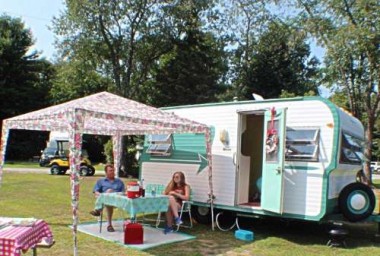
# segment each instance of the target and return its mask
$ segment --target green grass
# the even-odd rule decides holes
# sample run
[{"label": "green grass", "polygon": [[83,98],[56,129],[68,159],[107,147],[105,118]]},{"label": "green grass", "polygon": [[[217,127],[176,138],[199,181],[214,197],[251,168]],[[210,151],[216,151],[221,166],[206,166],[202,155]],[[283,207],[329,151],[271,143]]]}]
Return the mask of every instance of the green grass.
[{"label": "green grass", "polygon": [[373,180],[373,185],[376,187],[374,188],[380,189],[380,180]]},{"label": "green grass", "polygon": [[[40,167],[38,162],[26,161],[18,161],[6,160],[5,163],[4,167],[7,168],[39,168],[44,169],[49,167]],[[104,165],[100,163],[92,163],[95,169],[98,170],[102,170],[104,169]]]},{"label": "green grass", "polygon": [[[252,243],[234,239],[234,231],[223,232],[218,230],[212,231],[210,226],[206,225],[196,224],[193,229],[184,229],[183,231],[195,236],[197,239],[157,247],[144,251],[130,249],[78,232],[78,255],[89,255],[195,255],[292,255],[380,255],[380,247],[371,240],[378,226],[374,224],[361,224],[350,228],[350,234],[347,240],[348,248],[329,248],[325,245],[328,240],[327,227],[318,223],[304,222],[287,222],[276,219],[255,220],[251,219],[243,219],[240,223],[242,228],[254,231],[255,239]],[[69,227],[72,223],[72,218],[70,192],[70,181],[68,175],[58,176],[43,174],[10,172],[6,171],[3,175],[2,184],[0,188],[0,215],[5,216],[41,218],[48,222],[53,232],[56,243],[51,249],[39,249],[39,255],[73,255],[73,239],[72,232]],[[91,190],[99,176],[81,178],[79,214],[80,222],[94,221],[94,217],[87,213],[94,208],[94,200]],[[25,255],[33,255],[30,251]]]},{"label": "green grass", "polygon": [[5,163],[4,167],[15,168],[40,168],[39,164],[38,162],[24,161],[5,161]]}]

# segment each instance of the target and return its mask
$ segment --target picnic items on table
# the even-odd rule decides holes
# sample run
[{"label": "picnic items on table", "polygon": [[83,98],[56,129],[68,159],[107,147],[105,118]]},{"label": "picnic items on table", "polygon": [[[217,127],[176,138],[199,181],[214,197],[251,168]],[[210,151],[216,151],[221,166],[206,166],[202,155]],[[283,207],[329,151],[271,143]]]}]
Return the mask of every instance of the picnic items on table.
[{"label": "picnic items on table", "polygon": [[22,252],[25,252],[29,249],[34,249],[40,243],[48,245],[54,242],[52,233],[50,228],[47,223],[43,220],[36,219],[32,218],[10,218],[0,217],[0,255],[9,256],[20,256]]},{"label": "picnic items on table", "polygon": [[[120,193],[101,193],[97,198],[95,204],[95,209],[103,209],[104,205],[113,206],[123,210],[129,213],[131,221],[136,222],[137,214],[142,213],[146,214],[153,213],[166,212],[169,205],[169,201],[168,196],[164,195],[157,195],[154,197],[148,194],[144,197],[130,198],[124,194]],[[101,233],[102,221],[102,215],[101,213],[100,228]]]},{"label": "picnic items on table", "polygon": [[128,197],[129,198],[137,198],[141,196],[142,189],[141,188],[139,183],[134,181],[132,181],[127,183],[127,190],[126,194]]}]

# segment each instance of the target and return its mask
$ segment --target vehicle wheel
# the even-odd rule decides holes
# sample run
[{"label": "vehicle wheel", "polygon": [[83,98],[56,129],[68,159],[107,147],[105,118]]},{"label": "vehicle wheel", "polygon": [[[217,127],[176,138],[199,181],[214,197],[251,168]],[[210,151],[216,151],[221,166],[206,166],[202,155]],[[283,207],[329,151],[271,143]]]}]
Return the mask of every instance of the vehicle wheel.
[{"label": "vehicle wheel", "polygon": [[89,168],[89,171],[88,176],[93,176],[95,173],[95,168],[92,166],[87,167]]},{"label": "vehicle wheel", "polygon": [[79,173],[81,177],[82,176],[88,176],[89,172],[89,170],[87,166],[81,166],[80,169]]},{"label": "vehicle wheel", "polygon": [[68,169],[63,169],[61,168],[59,172],[60,175],[65,175],[67,170]]},{"label": "vehicle wheel", "polygon": [[191,212],[192,216],[198,223],[205,224],[210,224],[211,222],[211,212],[210,207],[196,206],[192,206],[191,208]]},{"label": "vehicle wheel", "polygon": [[53,175],[58,175],[60,173],[60,169],[58,165],[54,164],[51,166],[50,173]]},{"label": "vehicle wheel", "polygon": [[354,222],[362,220],[370,216],[374,209],[376,200],[373,192],[371,188],[366,185],[362,183],[352,183],[344,187],[339,196],[339,208],[343,215],[350,221]]}]

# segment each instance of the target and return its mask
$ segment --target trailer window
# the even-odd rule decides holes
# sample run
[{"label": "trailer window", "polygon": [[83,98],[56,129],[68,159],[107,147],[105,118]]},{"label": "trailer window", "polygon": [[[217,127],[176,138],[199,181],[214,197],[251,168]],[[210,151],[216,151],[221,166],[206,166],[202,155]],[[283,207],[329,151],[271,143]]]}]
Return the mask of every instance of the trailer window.
[{"label": "trailer window", "polygon": [[153,155],[166,156],[170,155],[172,150],[172,138],[171,134],[156,134],[154,135],[149,135],[148,138],[148,148],[146,152]]},{"label": "trailer window", "polygon": [[362,163],[362,159],[364,159],[363,151],[362,146],[362,141],[357,138],[346,133],[342,133],[341,148],[341,154],[340,161],[341,163],[360,164]]},{"label": "trailer window", "polygon": [[290,161],[318,161],[319,141],[319,129],[315,128],[293,128],[287,127],[286,134],[286,145],[285,160]]}]

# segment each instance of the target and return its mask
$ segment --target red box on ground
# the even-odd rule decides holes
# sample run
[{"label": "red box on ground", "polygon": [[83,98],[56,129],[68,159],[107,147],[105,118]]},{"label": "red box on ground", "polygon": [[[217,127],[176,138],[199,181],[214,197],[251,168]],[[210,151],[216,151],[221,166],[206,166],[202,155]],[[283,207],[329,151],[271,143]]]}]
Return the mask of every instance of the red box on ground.
[{"label": "red box on ground", "polygon": [[125,223],[124,228],[124,243],[127,244],[143,244],[143,228],[141,224],[137,223]]}]

